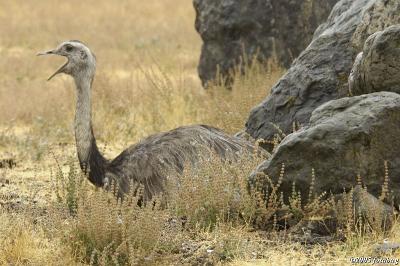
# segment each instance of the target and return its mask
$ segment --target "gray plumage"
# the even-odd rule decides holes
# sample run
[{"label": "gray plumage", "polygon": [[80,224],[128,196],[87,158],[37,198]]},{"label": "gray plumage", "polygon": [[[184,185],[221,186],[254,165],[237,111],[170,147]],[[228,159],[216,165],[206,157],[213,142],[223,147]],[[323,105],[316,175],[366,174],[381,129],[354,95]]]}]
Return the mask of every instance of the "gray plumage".
[{"label": "gray plumage", "polygon": [[170,171],[181,172],[187,163],[195,164],[200,161],[203,152],[214,153],[222,159],[233,159],[254,148],[250,142],[226,134],[219,129],[204,125],[197,125],[180,127],[170,131],[150,136],[125,150],[112,161],[105,159],[99,151],[93,132],[91,120],[91,87],[96,67],[96,58],[89,48],[79,41],[69,41],[61,43],[56,49],[37,54],[39,55],[54,54],[64,56],[69,60],[57,70],[49,79],[60,73],[71,75],[75,80],[77,94],[74,126],[77,152],[81,168],[88,176],[89,180],[97,186],[107,186],[112,181],[116,182],[122,192],[127,192],[132,181],[143,185],[145,201],[154,195],[163,191],[166,175]]}]

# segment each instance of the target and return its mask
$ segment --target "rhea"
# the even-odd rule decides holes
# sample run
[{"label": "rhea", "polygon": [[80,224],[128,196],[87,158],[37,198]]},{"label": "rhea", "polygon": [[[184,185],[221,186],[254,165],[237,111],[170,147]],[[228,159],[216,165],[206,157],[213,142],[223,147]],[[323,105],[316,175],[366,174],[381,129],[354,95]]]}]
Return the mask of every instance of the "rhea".
[{"label": "rhea", "polygon": [[129,191],[130,183],[141,184],[144,189],[144,199],[148,200],[154,195],[164,191],[165,187],[166,173],[172,170],[181,172],[188,163],[195,163],[202,159],[200,154],[206,152],[213,153],[222,159],[235,158],[254,148],[249,142],[229,135],[214,127],[203,125],[195,125],[179,127],[170,131],[150,136],[131,146],[111,161],[106,159],[99,150],[93,133],[92,124],[91,91],[96,68],[96,58],[92,51],[83,43],[76,40],[62,42],[56,49],[42,52],[37,55],[56,55],[66,57],[67,61],[52,75],[47,79],[49,80],[58,74],[63,73],[73,77],[76,87],[76,108],[74,126],[77,153],[81,169],[87,175],[90,182],[99,187],[109,186],[110,182],[114,182],[123,193]]}]

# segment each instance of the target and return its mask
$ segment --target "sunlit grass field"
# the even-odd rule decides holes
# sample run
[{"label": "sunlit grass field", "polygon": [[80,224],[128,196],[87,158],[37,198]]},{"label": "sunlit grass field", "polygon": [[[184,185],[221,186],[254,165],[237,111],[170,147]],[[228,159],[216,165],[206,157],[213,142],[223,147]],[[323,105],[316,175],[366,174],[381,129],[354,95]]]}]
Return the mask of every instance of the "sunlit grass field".
[{"label": "sunlit grass field", "polygon": [[[378,234],[362,237],[355,235],[346,242],[336,242],[323,246],[306,246],[293,242],[274,233],[255,231],[249,221],[227,218],[226,206],[233,204],[230,192],[224,196],[219,190],[226,191],[224,183],[229,181],[229,172],[240,180],[238,189],[243,189],[243,181],[257,164],[257,160],[244,161],[233,169],[218,165],[206,165],[204,171],[196,174],[186,173],[189,186],[198,186],[195,176],[215,176],[213,187],[203,187],[201,194],[192,195],[183,193],[180,198],[175,198],[175,208],[193,218],[189,228],[173,228],[175,217],[170,212],[160,209],[129,209],[112,202],[107,194],[82,181],[77,167],[72,125],[75,103],[75,89],[71,77],[58,76],[50,82],[45,81],[65,59],[56,57],[36,58],[36,52],[53,48],[65,40],[77,39],[87,44],[97,56],[97,73],[93,86],[93,115],[94,133],[107,157],[112,158],[126,147],[151,134],[183,125],[201,123],[213,125],[233,134],[243,130],[250,109],[265,98],[284,70],[272,63],[248,66],[246,76],[236,76],[232,91],[215,85],[206,91],[201,86],[196,69],[200,54],[201,39],[194,29],[195,13],[190,0],[127,0],[49,1],[0,0],[0,159],[11,159],[17,167],[0,169],[0,265],[108,265],[121,264],[146,265],[217,264],[250,265],[306,265],[347,264],[352,256],[367,256],[373,254],[373,244],[382,241],[385,236]],[[258,209],[248,197],[246,202],[234,205],[250,216]],[[114,224],[116,211],[130,221],[124,231]],[[71,196],[78,208],[75,216],[65,209],[66,203],[71,204]],[[211,206],[214,210],[211,225],[202,214]],[[389,240],[400,241],[397,224]],[[193,207],[188,210],[182,207],[187,201],[193,201]],[[77,189],[74,184],[82,184]],[[164,228],[165,223],[172,227]]]}]

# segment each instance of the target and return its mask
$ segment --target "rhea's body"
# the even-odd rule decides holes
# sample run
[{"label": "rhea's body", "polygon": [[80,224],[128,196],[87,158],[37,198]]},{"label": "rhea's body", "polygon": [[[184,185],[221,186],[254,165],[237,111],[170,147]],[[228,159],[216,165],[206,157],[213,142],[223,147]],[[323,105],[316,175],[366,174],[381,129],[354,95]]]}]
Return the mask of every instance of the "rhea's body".
[{"label": "rhea's body", "polygon": [[248,151],[253,149],[253,145],[246,141],[229,135],[216,128],[204,125],[197,125],[180,127],[170,131],[153,135],[126,149],[112,161],[105,159],[99,150],[93,132],[91,114],[91,89],[96,67],[96,58],[89,48],[79,41],[67,41],[59,45],[56,49],[42,53],[38,55],[53,54],[67,57],[68,61],[55,72],[49,79],[60,73],[71,75],[74,79],[76,87],[76,109],[74,127],[77,151],[81,169],[88,175],[90,181],[97,186],[107,186],[112,181],[116,183],[121,192],[128,192],[131,181],[144,186],[144,199],[149,199],[154,195],[163,191],[166,173],[170,171],[181,172],[187,163],[197,163],[207,153],[213,153],[223,159],[233,159]]}]

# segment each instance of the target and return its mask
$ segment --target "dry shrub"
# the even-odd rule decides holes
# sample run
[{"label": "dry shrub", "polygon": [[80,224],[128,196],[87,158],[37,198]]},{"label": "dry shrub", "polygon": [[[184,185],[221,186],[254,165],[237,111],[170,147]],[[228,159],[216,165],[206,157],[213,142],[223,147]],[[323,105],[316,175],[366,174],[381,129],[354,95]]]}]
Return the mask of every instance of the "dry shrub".
[{"label": "dry shrub", "polygon": [[58,169],[56,188],[55,190],[59,201],[72,216],[69,221],[68,232],[64,237],[66,244],[70,246],[77,259],[87,263],[99,265],[122,264],[141,265],[145,263],[151,264],[163,261],[174,252],[178,252],[183,243],[188,239],[200,240],[205,235],[219,235],[218,247],[215,252],[218,261],[242,255],[245,250],[240,251],[240,246],[248,246],[246,242],[239,238],[230,239],[236,231],[244,234],[249,229],[254,218],[265,205],[258,201],[261,197],[253,195],[249,189],[247,181],[248,176],[253,169],[262,159],[256,155],[249,155],[235,161],[222,161],[214,155],[208,160],[204,160],[195,166],[187,167],[182,176],[174,177],[174,182],[169,182],[167,199],[168,209],[161,208],[161,201],[157,198],[143,206],[140,202],[141,192],[131,186],[131,195],[125,195],[122,201],[112,193],[99,189],[93,190],[81,174],[76,172],[76,167],[71,163],[69,173],[63,173],[61,168]]},{"label": "dry shrub", "polygon": [[[124,196],[123,200],[112,193],[102,189],[94,189],[88,182],[83,174],[77,173],[75,165],[71,164],[68,173],[57,173],[56,193],[58,201],[70,215],[68,233],[64,236],[64,240],[70,247],[78,260],[88,263],[98,265],[120,264],[141,265],[147,257],[146,263],[156,260],[158,252],[163,252],[175,248],[173,239],[176,232],[167,231],[169,217],[167,211],[161,208],[161,200],[157,197],[145,205],[141,204],[143,188],[135,189],[132,184],[131,194]],[[116,190],[112,188],[110,191]]]},{"label": "dry shrub", "polygon": [[1,211],[0,212],[0,265],[66,265],[72,265],[74,261],[73,257],[69,253],[69,249],[62,246],[58,239],[50,239],[46,233],[46,230],[38,225],[34,224],[27,214],[13,214]]},{"label": "dry shrub", "polygon": [[223,222],[249,222],[253,217],[255,210],[255,203],[251,197],[248,190],[248,177],[253,170],[262,160],[262,158],[249,154],[233,161],[227,160],[223,161],[216,155],[212,153],[210,157],[203,157],[196,166],[187,165],[184,170],[183,174],[174,178],[170,177],[167,185],[168,189],[168,200],[169,208],[174,211],[176,215],[186,217],[191,226],[199,226],[203,228],[214,227],[218,221]]},{"label": "dry shrub", "polygon": [[103,191],[98,191],[92,195],[79,198],[78,210],[74,227],[72,233],[72,241],[75,245],[75,249],[79,249],[84,252],[84,259],[90,259],[91,264],[108,265],[112,262],[119,263],[139,264],[143,259],[152,255],[158,250],[163,248],[162,233],[167,220],[166,212],[160,209],[159,201],[155,200],[147,205],[140,207],[138,205],[139,198],[130,196],[125,198],[123,202],[117,200],[113,194]]},{"label": "dry shrub", "polygon": [[68,164],[69,169],[68,174],[64,172],[57,158],[54,156],[56,164],[56,170],[54,174],[51,168],[51,173],[53,184],[54,191],[57,201],[61,206],[66,207],[70,215],[75,215],[77,211],[78,207],[78,201],[80,194],[78,194],[85,190],[87,183],[83,181],[85,181],[85,177],[78,170],[74,161],[70,156]]},{"label": "dry shrub", "polygon": [[301,221],[319,221],[324,222],[324,219],[331,218],[334,205],[334,198],[325,192],[317,194],[314,190],[316,179],[313,169],[311,175],[311,181],[309,189],[309,193],[307,198],[303,198],[301,192],[297,188],[295,183],[292,184],[292,189],[291,193],[281,191],[281,185],[285,177],[285,166],[283,163],[281,169],[279,176],[275,178],[276,182],[267,174],[263,173],[257,173],[251,177],[250,183],[251,195],[257,198],[256,202],[264,204],[259,206],[258,211],[255,216],[254,226],[265,230],[285,230],[296,225]]},{"label": "dry shrub", "polygon": [[[234,162],[222,161],[213,155],[209,160],[205,160],[198,164],[196,168],[188,167],[182,175],[168,185],[168,198],[169,209],[161,208],[161,201],[157,198],[143,206],[140,202],[142,193],[131,187],[132,194],[124,196],[122,201],[112,193],[99,189],[93,190],[81,174],[76,172],[76,167],[71,163],[68,173],[61,172],[56,174],[56,192],[58,200],[72,216],[70,222],[69,230],[64,239],[71,248],[78,260],[97,265],[122,264],[140,265],[144,263],[156,263],[158,258],[159,254],[169,254],[180,247],[185,239],[194,234],[199,237],[207,232],[220,232],[221,228],[227,233],[226,225],[231,224],[230,229],[239,231],[241,227],[248,226],[256,211],[257,205],[249,192],[246,179],[252,169],[260,162],[260,158],[250,156],[246,159],[240,159]],[[226,235],[223,239],[223,244],[217,254],[228,254],[232,256],[230,249],[237,245]],[[187,231],[182,231],[185,224],[190,225],[185,227]],[[238,243],[243,241],[237,238]]]},{"label": "dry shrub", "polygon": [[[279,229],[276,224],[285,225],[289,220],[298,222],[303,219],[324,219],[332,212],[333,204],[333,197],[327,197],[325,193],[317,195],[313,190],[313,184],[310,188],[309,198],[302,201],[300,193],[293,184],[292,195],[288,195],[288,204],[284,200],[284,195],[280,190],[280,186],[284,177],[284,165],[275,184],[269,176],[261,173],[253,175],[249,182],[249,177],[255,169],[264,159],[255,154],[248,156],[243,156],[236,161],[222,161],[215,155],[204,159],[194,167],[190,166],[186,167],[182,175],[175,178],[170,178],[168,186],[168,201],[170,209],[174,211],[177,216],[185,217],[192,227],[209,228],[214,228],[216,224],[225,222],[240,225],[246,224],[265,229]],[[312,184],[316,181],[313,173]]]},{"label": "dry shrub", "polygon": [[[228,222],[217,222],[212,231],[207,228],[200,228],[198,227],[191,232],[192,239],[195,239],[196,243],[191,242],[196,246],[196,251],[190,256],[184,257],[182,260],[182,264],[187,265],[199,264],[206,265],[220,265],[236,259],[243,259],[252,260],[260,256],[265,248],[265,239],[256,232],[252,231],[250,225],[244,225],[238,226]],[[188,244],[188,241],[183,244]],[[208,253],[208,256],[203,255]]]}]

